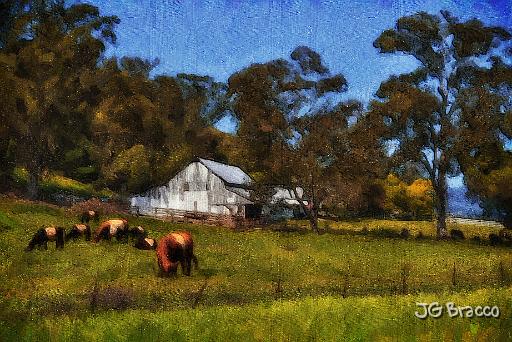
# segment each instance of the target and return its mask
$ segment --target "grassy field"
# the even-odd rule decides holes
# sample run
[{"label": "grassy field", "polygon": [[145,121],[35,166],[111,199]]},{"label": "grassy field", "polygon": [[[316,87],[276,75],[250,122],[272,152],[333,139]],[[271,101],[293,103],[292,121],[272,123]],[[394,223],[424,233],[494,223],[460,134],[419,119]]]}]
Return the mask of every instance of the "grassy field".
[{"label": "grassy field", "polygon": [[[458,242],[413,238],[419,230],[428,236],[433,229],[432,222],[409,222],[368,220],[346,223],[329,223],[333,228],[347,231],[402,230],[405,226],[413,233],[409,239],[384,238],[374,234],[315,234],[303,230],[288,232],[261,230],[237,232],[218,227],[169,223],[147,218],[129,218],[131,225],[141,224],[156,238],[174,230],[188,230],[193,234],[200,266],[190,277],[158,278],[155,253],[151,251],[140,251],[127,244],[114,242],[88,243],[81,241],[67,243],[63,252],[50,245],[48,250],[23,251],[31,236],[41,225],[56,224],[68,227],[77,222],[77,215],[60,208],[0,198],[0,340],[175,340],[185,339],[206,340],[305,340],[318,339],[337,340],[340,335],[352,340],[397,338],[415,340],[407,336],[418,335],[418,340],[468,340],[506,337],[511,326],[511,293],[512,257],[510,247],[495,247],[466,240]],[[498,303],[502,312],[500,319],[476,319],[448,318],[421,320],[414,318],[415,302],[452,300],[461,305],[486,305]],[[497,229],[461,225],[450,227],[463,230],[466,236],[480,235],[485,238]]]},{"label": "grassy field", "polygon": [[[113,192],[107,189],[97,190],[90,184],[85,183],[54,173],[48,173],[43,175],[42,179],[39,185],[39,189],[42,195],[48,197],[60,193],[64,193],[70,195],[81,196],[87,198],[95,197],[104,198],[111,198],[115,195]],[[15,168],[12,175],[12,178],[14,182],[19,189],[24,189],[28,181],[28,172],[22,168]]]}]

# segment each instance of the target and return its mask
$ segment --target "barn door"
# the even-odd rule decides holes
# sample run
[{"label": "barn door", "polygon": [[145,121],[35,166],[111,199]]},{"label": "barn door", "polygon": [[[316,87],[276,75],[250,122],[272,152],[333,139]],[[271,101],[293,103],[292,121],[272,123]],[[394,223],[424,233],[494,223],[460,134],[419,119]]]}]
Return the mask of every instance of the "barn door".
[{"label": "barn door", "polygon": [[194,211],[197,211],[197,201],[194,201]]}]

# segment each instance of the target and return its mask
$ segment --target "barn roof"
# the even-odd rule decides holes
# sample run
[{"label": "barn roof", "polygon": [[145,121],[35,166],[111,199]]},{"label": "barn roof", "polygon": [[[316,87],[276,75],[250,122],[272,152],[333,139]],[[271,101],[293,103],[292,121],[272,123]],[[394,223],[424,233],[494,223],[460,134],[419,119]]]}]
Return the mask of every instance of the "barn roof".
[{"label": "barn roof", "polygon": [[251,180],[250,176],[238,167],[202,158],[198,158],[200,163],[201,163],[206,167],[213,173],[220,178],[225,182],[233,186],[246,186],[250,184]]}]

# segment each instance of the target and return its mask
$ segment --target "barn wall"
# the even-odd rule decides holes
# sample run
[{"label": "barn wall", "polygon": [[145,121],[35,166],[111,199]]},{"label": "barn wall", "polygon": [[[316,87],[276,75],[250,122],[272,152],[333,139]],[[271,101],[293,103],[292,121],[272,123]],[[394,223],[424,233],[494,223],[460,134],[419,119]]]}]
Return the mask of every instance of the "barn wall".
[{"label": "barn wall", "polygon": [[132,197],[131,201],[131,205],[139,208],[141,213],[151,213],[152,208],[162,208],[189,211],[193,212],[229,215],[242,214],[243,206],[252,202],[239,195],[227,189],[224,182],[198,161],[190,164],[180,172],[166,185],[152,189],[141,195]]}]

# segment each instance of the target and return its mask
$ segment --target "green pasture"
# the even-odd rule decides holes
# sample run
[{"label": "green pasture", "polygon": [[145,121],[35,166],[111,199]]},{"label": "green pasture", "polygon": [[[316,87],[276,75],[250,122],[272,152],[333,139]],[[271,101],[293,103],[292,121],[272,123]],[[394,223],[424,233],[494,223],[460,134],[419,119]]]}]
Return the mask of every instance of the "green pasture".
[{"label": "green pasture", "polygon": [[[506,327],[511,327],[511,310],[512,256],[510,247],[487,245],[485,238],[497,229],[461,225],[450,227],[463,230],[467,236],[481,235],[482,241],[437,241],[433,239],[416,239],[415,233],[423,230],[427,237],[435,225],[430,222],[409,222],[368,220],[328,224],[347,230],[402,230],[405,226],[413,233],[408,239],[383,237],[376,234],[315,234],[304,229],[280,232],[264,229],[237,232],[220,227],[170,223],[148,218],[128,217],[130,224],[144,226],[152,237],[158,238],[173,230],[189,230],[193,236],[200,269],[192,271],[192,277],[159,278],[154,251],[139,251],[127,243],[101,241],[97,244],[83,241],[69,242],[61,252],[51,243],[48,250],[23,251],[33,233],[43,225],[56,224],[68,228],[78,220],[78,215],[62,208],[0,198],[0,340],[53,340],[145,340],[190,340],[316,340],[337,340],[340,335],[352,340],[406,338],[415,334],[425,340],[435,339],[472,340],[481,336],[506,337]],[[415,301],[455,300],[462,305],[498,303],[503,313],[500,319],[434,319],[422,321],[414,317]]]},{"label": "green pasture", "polygon": [[[107,189],[97,190],[90,184],[85,183],[54,173],[48,173],[43,175],[39,185],[39,188],[43,196],[50,196],[58,193],[62,193],[70,195],[82,196],[88,198],[92,197],[111,198],[115,195],[113,192]],[[21,189],[25,187],[28,181],[29,176],[26,169],[17,167],[13,170],[12,178],[17,187]]]}]

